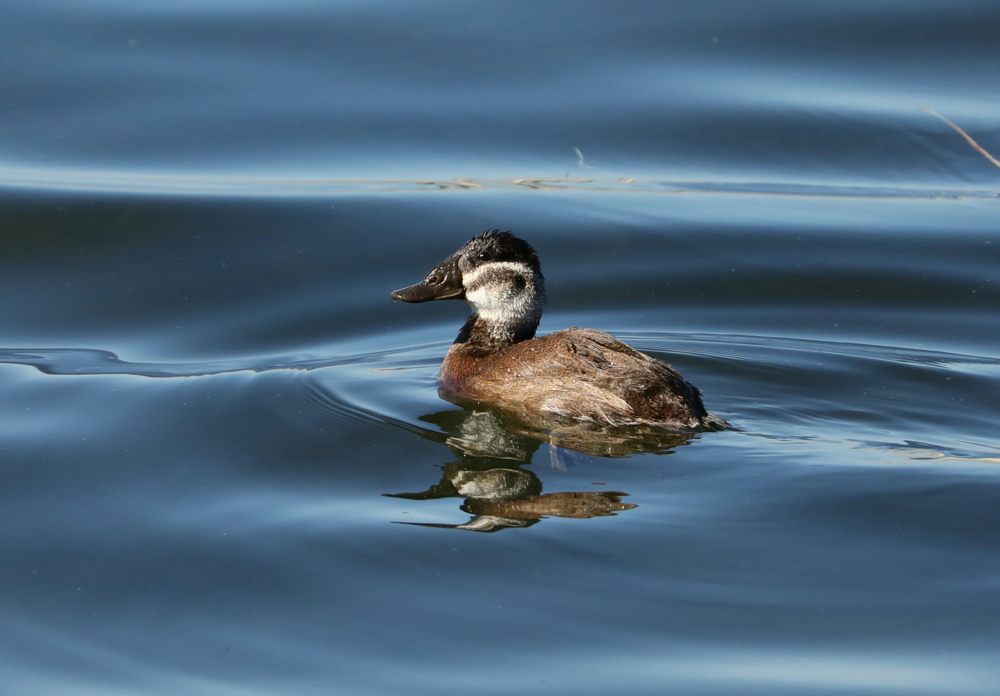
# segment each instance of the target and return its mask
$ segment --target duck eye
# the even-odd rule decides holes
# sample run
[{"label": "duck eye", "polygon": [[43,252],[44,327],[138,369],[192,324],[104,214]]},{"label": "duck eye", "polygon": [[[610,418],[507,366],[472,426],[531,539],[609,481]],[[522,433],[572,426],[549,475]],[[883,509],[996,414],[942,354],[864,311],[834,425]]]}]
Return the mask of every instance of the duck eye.
[{"label": "duck eye", "polygon": [[439,276],[434,274],[427,277],[424,284],[431,285],[437,285],[440,281]]},{"label": "duck eye", "polygon": [[483,251],[478,254],[477,258],[481,261],[489,261],[493,259],[493,255],[488,251]]}]

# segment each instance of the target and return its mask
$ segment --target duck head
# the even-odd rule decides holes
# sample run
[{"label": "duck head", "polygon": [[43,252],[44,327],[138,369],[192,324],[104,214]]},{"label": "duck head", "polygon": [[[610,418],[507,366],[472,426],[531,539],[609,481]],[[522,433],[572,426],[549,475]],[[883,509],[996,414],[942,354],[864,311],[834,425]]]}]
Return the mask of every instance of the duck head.
[{"label": "duck head", "polygon": [[505,336],[505,342],[523,340],[533,336],[540,320],[545,300],[544,280],[537,254],[528,243],[508,232],[492,229],[475,236],[453,254],[433,268],[421,283],[391,292],[392,299],[413,303],[447,299],[464,299],[472,305],[474,313],[471,319],[480,322],[484,330],[499,339]]}]

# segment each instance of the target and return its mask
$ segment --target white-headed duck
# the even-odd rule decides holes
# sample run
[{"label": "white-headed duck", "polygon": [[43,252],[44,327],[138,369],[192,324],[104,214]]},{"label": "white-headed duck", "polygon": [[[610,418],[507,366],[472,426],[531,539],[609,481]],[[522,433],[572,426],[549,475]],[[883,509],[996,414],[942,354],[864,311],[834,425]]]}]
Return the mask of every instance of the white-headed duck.
[{"label": "white-headed duck", "polygon": [[544,280],[537,254],[528,243],[508,232],[489,230],[477,235],[432,270],[421,283],[392,292],[392,299],[413,303],[444,299],[464,299],[474,308],[443,361],[439,378],[443,389],[458,400],[467,400],[546,415],[554,415],[604,426],[647,425],[683,432],[723,429],[726,421],[707,413],[698,390],[672,368],[605,333],[590,329],[570,328],[535,338],[545,302]]}]

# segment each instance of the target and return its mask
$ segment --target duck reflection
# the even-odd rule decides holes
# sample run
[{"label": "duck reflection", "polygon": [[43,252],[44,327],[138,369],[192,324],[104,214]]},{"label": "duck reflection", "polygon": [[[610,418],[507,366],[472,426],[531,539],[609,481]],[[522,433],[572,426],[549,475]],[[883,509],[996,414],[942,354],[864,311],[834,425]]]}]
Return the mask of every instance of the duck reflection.
[{"label": "duck reflection", "polygon": [[[520,409],[513,405],[502,409],[496,406],[487,406],[476,401],[463,398],[441,387],[438,394],[441,398],[464,408],[469,419],[482,418],[480,427],[471,427],[472,437],[464,440],[482,442],[492,448],[494,440],[503,436],[517,436],[551,445],[554,456],[558,456],[557,449],[570,450],[587,455],[614,458],[646,453],[664,453],[686,443],[698,434],[691,432],[677,432],[653,425],[612,426]],[[443,413],[421,418],[436,424],[449,433],[445,425],[434,420]],[[467,426],[463,423],[457,426],[462,433]],[[500,432],[487,434],[487,430]]]},{"label": "duck reflection", "polygon": [[548,443],[552,469],[565,470],[584,454],[608,457],[620,457],[643,452],[663,452],[686,442],[692,435],[649,429],[599,427],[570,421],[543,419],[514,412],[477,408],[471,404],[461,410],[450,410],[424,416],[419,419],[440,429],[420,431],[422,436],[446,445],[458,460],[444,464],[440,481],[421,492],[385,494],[390,497],[420,500],[454,497],[465,499],[459,509],[473,516],[467,523],[456,525],[416,523],[421,526],[492,532],[507,528],[530,526],[547,517],[585,519],[612,515],[638,506],[621,501],[628,493],[617,491],[542,493],[543,484],[536,473],[520,468],[530,463],[542,443]]}]

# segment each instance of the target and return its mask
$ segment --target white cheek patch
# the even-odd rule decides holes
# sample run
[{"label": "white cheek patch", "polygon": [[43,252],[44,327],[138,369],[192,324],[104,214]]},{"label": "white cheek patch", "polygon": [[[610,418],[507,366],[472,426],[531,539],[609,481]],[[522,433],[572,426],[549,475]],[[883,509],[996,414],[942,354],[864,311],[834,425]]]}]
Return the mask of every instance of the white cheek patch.
[{"label": "white cheek patch", "polygon": [[520,327],[529,323],[537,324],[539,314],[533,293],[522,292],[512,298],[507,296],[499,298],[486,288],[466,293],[466,298],[480,318],[488,324],[511,328]]},{"label": "white cheek patch", "polygon": [[539,282],[533,270],[527,264],[510,262],[491,262],[462,275],[465,291],[465,298],[484,322],[502,332],[515,332],[537,325],[544,301],[544,290],[540,291]]},{"label": "white cheek patch", "polygon": [[516,312],[512,311],[519,302],[511,300],[501,288],[486,286],[470,291],[466,291],[466,299],[483,319],[505,323],[511,318],[517,316]]}]

